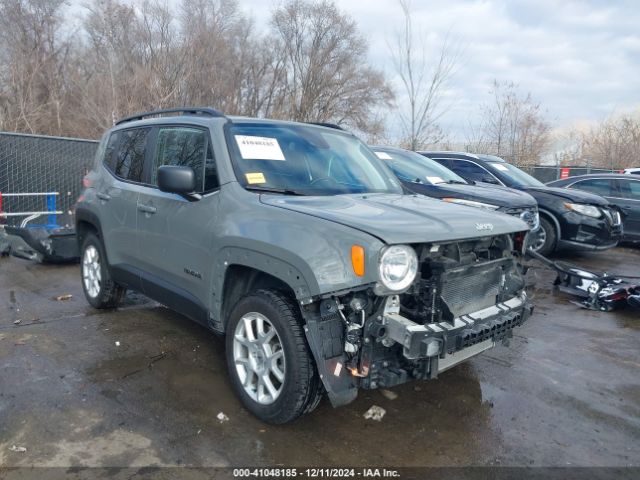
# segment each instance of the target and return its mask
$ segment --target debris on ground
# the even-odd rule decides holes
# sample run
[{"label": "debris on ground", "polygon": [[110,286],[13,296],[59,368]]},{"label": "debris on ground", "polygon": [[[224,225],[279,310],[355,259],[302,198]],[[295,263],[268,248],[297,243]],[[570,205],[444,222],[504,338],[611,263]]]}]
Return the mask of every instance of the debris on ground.
[{"label": "debris on ground", "polygon": [[385,414],[386,414],[386,410],[381,407],[374,405],[371,407],[365,412],[364,417],[366,419],[371,419],[375,421],[381,421]]},{"label": "debris on ground", "polygon": [[60,295],[53,298],[57,301],[65,301],[69,300],[73,298],[73,295],[71,294],[63,294],[65,295]]},{"label": "debris on ground", "polygon": [[223,412],[219,412],[216,418],[218,419],[219,423],[224,423],[228,421],[229,421],[229,417],[225,414]]},{"label": "debris on ground", "polygon": [[23,453],[27,452],[27,449],[24,447],[13,445],[9,448],[9,450],[14,452]]},{"label": "debris on ground", "polygon": [[383,396],[389,400],[394,400],[398,398],[398,394],[390,390],[386,389],[381,389],[380,392]]},{"label": "debris on ground", "polygon": [[120,346],[120,342],[119,341],[115,341],[115,346]]},{"label": "debris on ground", "polygon": [[22,321],[21,319],[17,319],[19,320],[15,320],[13,323],[16,325],[20,324]]}]

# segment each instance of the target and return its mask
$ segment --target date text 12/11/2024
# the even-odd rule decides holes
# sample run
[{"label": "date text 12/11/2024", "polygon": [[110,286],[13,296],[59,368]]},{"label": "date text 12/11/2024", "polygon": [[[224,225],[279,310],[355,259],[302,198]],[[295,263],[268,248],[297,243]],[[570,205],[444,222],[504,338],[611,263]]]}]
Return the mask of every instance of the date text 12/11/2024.
[{"label": "date text 12/11/2024", "polygon": [[357,469],[353,468],[306,468],[302,469],[294,468],[237,468],[233,470],[233,478],[339,478],[400,478],[400,474],[398,470],[383,468],[371,468],[370,467]]}]

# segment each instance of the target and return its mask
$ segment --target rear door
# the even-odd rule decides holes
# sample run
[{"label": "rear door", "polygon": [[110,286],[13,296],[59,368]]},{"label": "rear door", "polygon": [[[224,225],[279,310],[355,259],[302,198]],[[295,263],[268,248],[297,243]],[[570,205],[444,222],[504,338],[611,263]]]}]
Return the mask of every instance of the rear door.
[{"label": "rear door", "polygon": [[[149,185],[140,192],[137,203],[137,212],[139,239],[139,255],[143,268],[143,287],[146,294],[178,311],[204,323],[209,302],[208,294],[213,264],[211,250],[213,233],[218,211],[219,189],[217,170],[210,142],[208,129],[191,126],[161,126],[154,129],[151,152]],[[162,192],[157,187],[157,169],[163,165],[174,165],[189,166],[195,170],[199,191],[203,195],[200,200],[189,199],[177,194]]]},{"label": "rear door", "polygon": [[145,159],[151,127],[114,131],[107,142],[103,165],[108,172],[101,176],[101,182],[96,185],[99,215],[103,239],[108,259],[116,279],[131,288],[140,289],[139,277],[136,272],[139,267],[137,245],[137,213],[136,208],[139,193],[143,187],[145,175]]},{"label": "rear door", "polygon": [[640,179],[636,180],[632,179],[618,179],[621,198],[617,199],[617,203],[623,212],[624,217],[624,224],[625,236],[631,237],[632,236],[636,239],[640,239]]}]

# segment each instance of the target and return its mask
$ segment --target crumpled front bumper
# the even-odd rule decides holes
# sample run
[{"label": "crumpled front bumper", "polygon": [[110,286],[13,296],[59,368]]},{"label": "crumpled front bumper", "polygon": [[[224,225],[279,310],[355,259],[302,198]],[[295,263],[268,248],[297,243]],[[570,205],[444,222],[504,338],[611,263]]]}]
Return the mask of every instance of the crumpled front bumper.
[{"label": "crumpled front bumper", "polygon": [[431,376],[493,346],[499,341],[512,337],[512,330],[526,321],[532,313],[534,307],[528,302],[526,293],[522,292],[517,296],[484,309],[455,318],[453,323],[444,322],[420,325],[400,315],[398,311],[385,311],[383,323],[386,329],[386,342],[390,344],[396,342],[403,346],[403,356],[409,360],[432,359]]},{"label": "crumpled front bumper", "polygon": [[573,212],[568,212],[564,214],[561,223],[562,236],[559,240],[558,247],[576,250],[605,250],[616,246],[623,236],[623,225],[618,214],[612,211],[608,211],[608,214],[600,218],[593,218]]}]

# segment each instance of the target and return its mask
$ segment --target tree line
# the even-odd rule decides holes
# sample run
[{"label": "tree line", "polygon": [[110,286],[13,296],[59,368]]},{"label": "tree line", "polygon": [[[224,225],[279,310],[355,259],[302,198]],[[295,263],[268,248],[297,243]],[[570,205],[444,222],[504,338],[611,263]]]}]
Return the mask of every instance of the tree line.
[{"label": "tree line", "polygon": [[[456,39],[445,38],[440,49],[431,55],[425,48],[426,31],[413,26],[410,0],[398,0],[399,29],[388,43],[391,62],[387,72],[373,67],[368,60],[368,43],[354,19],[340,10],[333,0],[287,0],[261,13],[270,16],[265,28],[259,28],[251,17],[242,11],[237,0],[184,0],[170,3],[162,0],[89,0],[71,13],[67,0],[0,0],[0,130],[96,139],[119,118],[139,112],[184,105],[212,106],[230,114],[303,121],[332,122],[361,133],[368,140],[391,143],[413,149],[447,145],[452,140],[440,126],[440,118],[453,106],[442,99],[464,56]],[[530,93],[522,93],[513,82],[494,82],[488,102],[479,101],[480,122],[469,126],[465,147],[472,151],[494,154],[520,165],[538,163],[557,140],[546,112]],[[584,163],[583,157],[590,156],[593,166],[605,165],[620,168],[638,162],[640,121],[636,115],[608,120],[586,131],[572,132],[573,150],[563,153],[562,162]],[[398,130],[389,135],[390,119],[397,119]],[[397,77],[397,89],[391,85]]]},{"label": "tree line", "polygon": [[65,0],[0,0],[0,129],[5,130],[96,138],[118,118],[137,112],[183,105],[214,106],[229,114],[283,118],[299,121],[334,122],[374,134],[384,127],[376,112],[391,105],[394,95],[383,73],[371,67],[366,61],[367,45],[354,20],[341,13],[332,1],[289,0],[272,11],[268,31],[261,33],[250,18],[242,13],[236,0],[185,0],[171,7],[166,2],[146,1],[134,4],[120,0],[90,0],[79,27],[75,28],[67,21]]}]

